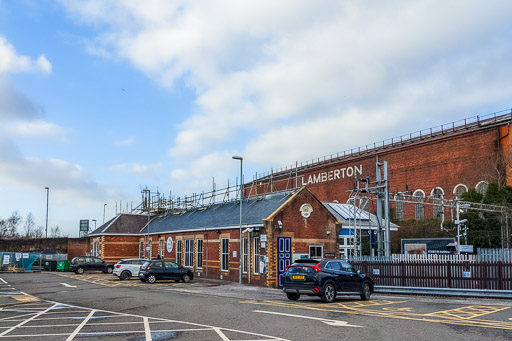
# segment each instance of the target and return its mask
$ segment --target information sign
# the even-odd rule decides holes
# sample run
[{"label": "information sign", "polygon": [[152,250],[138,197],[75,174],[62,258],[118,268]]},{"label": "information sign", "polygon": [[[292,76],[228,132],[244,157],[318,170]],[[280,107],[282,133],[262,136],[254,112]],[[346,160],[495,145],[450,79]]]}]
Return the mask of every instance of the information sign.
[{"label": "information sign", "polygon": [[80,230],[78,231],[83,232],[88,232],[89,230],[89,220],[80,220]]}]

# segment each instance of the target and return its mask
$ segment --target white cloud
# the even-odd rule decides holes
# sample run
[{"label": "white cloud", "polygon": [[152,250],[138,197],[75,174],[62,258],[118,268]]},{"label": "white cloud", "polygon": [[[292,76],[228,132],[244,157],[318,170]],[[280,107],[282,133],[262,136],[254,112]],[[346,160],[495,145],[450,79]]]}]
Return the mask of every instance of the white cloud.
[{"label": "white cloud", "polygon": [[147,175],[154,175],[158,173],[162,169],[163,165],[162,163],[157,163],[146,165],[135,163],[130,163],[126,164],[121,164],[115,165],[110,168],[113,172],[126,173],[138,174]]},{"label": "white cloud", "polygon": [[27,137],[34,138],[48,138],[56,140],[62,142],[68,141],[68,131],[65,129],[53,123],[46,122],[41,120],[35,120],[31,121],[16,121],[12,122],[0,129],[17,136]]},{"label": "white cloud", "polygon": [[114,143],[115,145],[120,147],[125,146],[133,145],[135,142],[135,138],[133,137],[129,137],[123,140],[115,141]]},{"label": "white cloud", "polygon": [[237,2],[220,0],[215,2],[119,1],[63,2],[71,15],[83,23],[95,25],[100,33],[88,46],[104,54],[124,59],[160,84],[171,89],[176,81],[183,81],[197,92],[195,112],[181,123],[168,155],[179,165],[170,175],[174,181],[202,183],[205,177],[225,175],[234,141],[246,157],[260,167],[280,166],[362,145],[451,120],[482,113],[472,110],[486,108],[490,111],[502,109],[501,105],[510,101],[512,70],[509,14],[512,9],[512,2],[503,0],[479,1],[385,1],[354,2],[310,1],[251,1]]},{"label": "white cloud", "polygon": [[4,37],[0,36],[0,73],[34,72],[38,72],[47,75],[51,73],[52,69],[51,63],[49,62],[44,54],[39,56],[35,61],[29,57],[17,54],[15,49]]}]

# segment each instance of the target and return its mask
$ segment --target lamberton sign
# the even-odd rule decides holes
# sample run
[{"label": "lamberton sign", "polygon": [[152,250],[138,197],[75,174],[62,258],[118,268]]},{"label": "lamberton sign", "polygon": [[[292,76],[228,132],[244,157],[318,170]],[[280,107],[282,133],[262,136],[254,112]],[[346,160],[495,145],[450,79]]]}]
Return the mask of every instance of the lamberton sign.
[{"label": "lamberton sign", "polygon": [[305,176],[301,176],[302,186],[304,186],[312,184],[325,182],[338,180],[351,177],[355,177],[362,174],[362,165],[354,166],[346,167],[325,172],[320,172],[316,174],[309,175],[306,182]]}]

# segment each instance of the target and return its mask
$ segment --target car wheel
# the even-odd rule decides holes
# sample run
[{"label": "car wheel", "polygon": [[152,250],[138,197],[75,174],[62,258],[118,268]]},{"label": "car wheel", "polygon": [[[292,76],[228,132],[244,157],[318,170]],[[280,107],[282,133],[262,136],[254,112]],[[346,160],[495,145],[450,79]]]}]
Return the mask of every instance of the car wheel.
[{"label": "car wheel", "polygon": [[361,300],[365,301],[370,299],[371,293],[371,289],[369,284],[367,283],[363,283],[361,290]]},{"label": "car wheel", "polygon": [[120,279],[123,280],[128,280],[131,276],[131,275],[130,271],[123,271],[120,276]]},{"label": "car wheel", "polygon": [[105,272],[109,274],[112,274],[113,270],[113,268],[111,267],[107,267]]},{"label": "car wheel", "polygon": [[336,297],[336,291],[334,286],[332,283],[328,282],[324,287],[322,297],[321,295],[321,300],[324,302],[330,303],[334,301]]},{"label": "car wheel", "polygon": [[288,299],[291,300],[295,301],[299,299],[300,298],[300,294],[292,293],[286,293]]},{"label": "car wheel", "polygon": [[155,283],[156,281],[156,276],[152,274],[147,277],[147,281],[150,283]]},{"label": "car wheel", "polygon": [[186,275],[183,275],[182,279],[184,283],[189,283],[191,280],[190,276],[188,274],[184,274]]},{"label": "car wheel", "polygon": [[75,272],[77,274],[83,274],[84,272],[84,268],[82,267],[78,267]]}]

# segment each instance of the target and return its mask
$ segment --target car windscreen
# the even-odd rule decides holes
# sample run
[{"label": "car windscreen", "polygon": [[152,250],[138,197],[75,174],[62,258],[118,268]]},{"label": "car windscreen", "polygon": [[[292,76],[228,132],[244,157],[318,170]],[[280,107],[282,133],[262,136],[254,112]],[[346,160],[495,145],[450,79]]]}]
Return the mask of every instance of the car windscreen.
[{"label": "car windscreen", "polygon": [[302,274],[310,274],[314,273],[314,271],[312,267],[306,266],[291,266],[293,267],[288,268],[288,273],[295,274],[299,273]]}]

